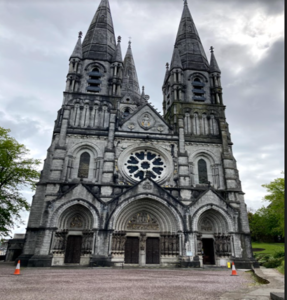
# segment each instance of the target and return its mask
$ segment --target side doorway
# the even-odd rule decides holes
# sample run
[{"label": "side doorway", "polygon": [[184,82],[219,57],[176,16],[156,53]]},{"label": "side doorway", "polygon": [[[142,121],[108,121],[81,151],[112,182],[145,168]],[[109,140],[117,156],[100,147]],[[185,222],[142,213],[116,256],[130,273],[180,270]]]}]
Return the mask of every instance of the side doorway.
[{"label": "side doorway", "polygon": [[206,265],[214,265],[215,263],[214,246],[214,240],[210,238],[209,238],[204,239],[203,237],[202,241],[203,255],[203,264]]},{"label": "side doorway", "polygon": [[76,236],[70,235],[68,237],[65,255],[65,259],[64,263],[80,263],[81,252],[82,244],[82,236]]}]

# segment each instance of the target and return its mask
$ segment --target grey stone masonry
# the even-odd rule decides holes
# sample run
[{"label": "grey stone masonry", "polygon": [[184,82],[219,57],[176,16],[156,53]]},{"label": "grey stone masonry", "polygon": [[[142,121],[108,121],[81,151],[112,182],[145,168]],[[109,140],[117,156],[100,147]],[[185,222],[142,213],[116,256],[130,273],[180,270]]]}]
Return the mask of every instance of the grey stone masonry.
[{"label": "grey stone masonry", "polygon": [[235,158],[232,153],[232,143],[223,105],[221,81],[221,73],[212,48],[211,61],[209,65],[186,0],[183,9],[170,69],[168,63],[163,86],[163,116],[153,108],[143,88],[141,93],[130,43],[125,59],[122,60],[120,36],[116,45],[110,5],[108,0],[102,0],[82,43],[80,33],[74,50],[70,58],[63,102],[56,119],[52,139],[32,203],[23,252],[20,257],[22,266],[40,266],[44,267],[73,265],[100,266],[119,266],[123,264],[143,266],[153,264],[162,266],[199,267],[206,265],[226,266],[227,262],[234,261],[236,265],[245,268],[257,265],[252,253],[247,213]]}]

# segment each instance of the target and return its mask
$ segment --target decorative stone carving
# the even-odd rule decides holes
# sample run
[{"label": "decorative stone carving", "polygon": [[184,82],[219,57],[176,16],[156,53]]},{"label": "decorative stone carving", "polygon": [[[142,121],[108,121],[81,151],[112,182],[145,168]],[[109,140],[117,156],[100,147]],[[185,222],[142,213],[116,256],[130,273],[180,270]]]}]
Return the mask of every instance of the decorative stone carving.
[{"label": "decorative stone carving", "polygon": [[215,250],[217,255],[220,256],[230,256],[231,254],[231,237],[228,235],[220,234],[216,234],[215,237]]},{"label": "decorative stone carving", "polygon": [[155,120],[151,115],[150,113],[146,112],[145,113],[141,115],[138,121],[139,124],[143,129],[148,130],[154,126]]},{"label": "decorative stone carving", "polygon": [[112,254],[115,255],[123,255],[124,253],[125,247],[126,237],[125,233],[121,232],[117,232],[113,234],[112,239]]},{"label": "decorative stone carving", "polygon": [[74,216],[70,223],[70,226],[68,227],[73,228],[82,228],[83,226],[83,220],[81,216],[79,215],[75,215],[77,216]]},{"label": "decorative stone carving", "polygon": [[201,224],[201,231],[210,232],[212,232],[213,228],[212,229],[212,225],[209,220],[205,219],[204,219]]},{"label": "decorative stone carving", "polygon": [[133,216],[131,220],[128,222],[127,229],[130,230],[159,230],[159,225],[157,221],[150,213],[144,212],[140,212]]},{"label": "decorative stone carving", "polygon": [[148,190],[152,190],[152,184],[149,182],[145,182],[143,185],[143,189]]},{"label": "decorative stone carving", "polygon": [[128,126],[128,127],[131,131],[135,128],[135,124],[134,123],[130,123]]},{"label": "decorative stone carving", "polygon": [[175,256],[179,255],[179,239],[178,235],[170,234],[162,234],[161,237],[161,255],[170,256]]}]

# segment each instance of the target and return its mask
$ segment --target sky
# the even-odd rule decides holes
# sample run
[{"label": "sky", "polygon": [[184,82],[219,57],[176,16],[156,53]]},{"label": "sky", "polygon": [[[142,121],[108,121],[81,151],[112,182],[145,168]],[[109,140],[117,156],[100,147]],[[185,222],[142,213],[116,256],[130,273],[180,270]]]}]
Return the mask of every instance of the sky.
[{"label": "sky", "polygon": [[[222,73],[223,99],[226,109],[226,116],[234,145],[233,152],[236,159],[247,208],[254,211],[267,204],[263,199],[267,191],[261,185],[283,176],[284,166],[284,68],[284,0],[188,0],[188,4],[207,56],[210,57],[209,49],[213,45],[216,58]],[[76,43],[79,31],[86,32],[101,0],[0,0],[0,127],[11,128],[11,135],[27,146],[32,157],[44,160],[51,141],[54,122],[62,104],[69,59]],[[170,61],[183,8],[183,0],[110,0],[110,4],[116,37],[120,35],[122,39],[122,51],[124,56],[130,39],[139,81],[155,107],[162,112],[162,85],[166,69],[165,64]],[[29,213],[23,212],[23,224],[14,229],[12,233],[25,233]],[[34,193],[24,189],[23,193],[30,204]]]}]

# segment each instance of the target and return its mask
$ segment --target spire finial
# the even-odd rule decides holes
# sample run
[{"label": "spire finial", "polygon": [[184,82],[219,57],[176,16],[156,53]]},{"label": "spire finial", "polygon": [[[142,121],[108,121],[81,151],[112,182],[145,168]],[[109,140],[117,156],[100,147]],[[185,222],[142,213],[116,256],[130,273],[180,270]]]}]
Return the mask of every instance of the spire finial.
[{"label": "spire finial", "polygon": [[142,92],[144,95],[145,88],[146,87],[142,86]]},{"label": "spire finial", "polygon": [[78,38],[82,38],[82,31],[80,31],[78,37]]},{"label": "spire finial", "polygon": [[118,43],[122,42],[121,41],[121,36],[118,36]]},{"label": "spire finial", "polygon": [[215,52],[214,51],[214,47],[212,45],[210,48],[211,53]]},{"label": "spire finial", "polygon": [[168,71],[169,67],[169,63],[166,63],[166,68]]},{"label": "spire finial", "polygon": [[129,48],[131,48],[131,37],[129,37]]},{"label": "spire finial", "polygon": [[188,5],[187,0],[182,0],[184,1],[184,5]]}]

